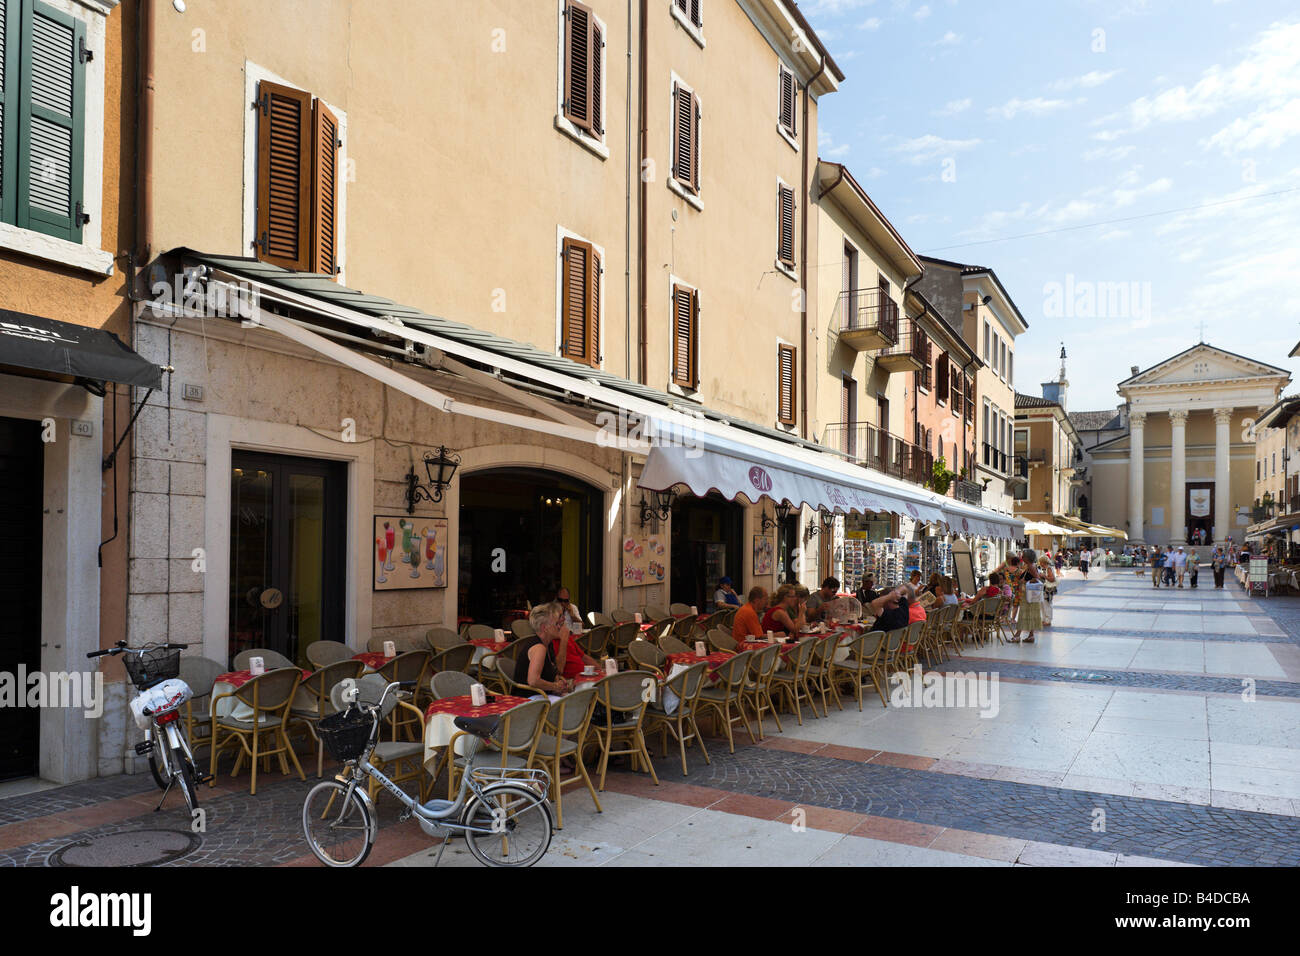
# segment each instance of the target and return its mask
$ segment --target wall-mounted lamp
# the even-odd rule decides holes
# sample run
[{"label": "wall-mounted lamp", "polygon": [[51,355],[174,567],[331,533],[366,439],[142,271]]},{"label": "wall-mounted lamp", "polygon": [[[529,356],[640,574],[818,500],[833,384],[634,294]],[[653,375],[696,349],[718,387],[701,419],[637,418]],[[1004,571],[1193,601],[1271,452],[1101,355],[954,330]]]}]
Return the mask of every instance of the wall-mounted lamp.
[{"label": "wall-mounted lamp", "polygon": [[820,521],[820,526],[816,523],[810,522],[805,532],[805,538],[809,541],[819,534],[828,533],[832,530],[835,516],[833,513],[823,508],[818,510],[818,514]]},{"label": "wall-mounted lamp", "polygon": [[776,527],[788,517],[794,509],[788,502],[783,501],[779,504],[774,506],[775,518],[771,517],[765,511],[762,515],[761,522],[761,531],[766,532]]},{"label": "wall-mounted lamp", "polygon": [[407,488],[406,497],[409,514],[413,514],[418,501],[425,500],[436,503],[442,501],[442,490],[449,485],[460,462],[460,456],[451,452],[444,446],[439,446],[437,454],[425,453],[423,460],[429,485],[422,485],[419,481],[413,465],[406,476]]},{"label": "wall-mounted lamp", "polygon": [[640,524],[642,528],[653,516],[660,521],[667,521],[671,513],[671,507],[675,496],[671,487],[665,490],[652,492],[654,503],[648,504],[643,490],[640,505]]}]

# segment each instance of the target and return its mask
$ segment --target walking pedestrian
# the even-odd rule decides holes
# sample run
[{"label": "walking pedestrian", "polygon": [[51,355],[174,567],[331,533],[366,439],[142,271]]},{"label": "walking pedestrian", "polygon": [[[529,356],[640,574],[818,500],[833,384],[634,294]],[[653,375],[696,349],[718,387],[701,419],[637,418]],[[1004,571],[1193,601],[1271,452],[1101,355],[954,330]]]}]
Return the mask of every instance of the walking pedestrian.
[{"label": "walking pedestrian", "polygon": [[1086,579],[1088,574],[1089,566],[1090,553],[1086,548],[1079,551],[1079,566],[1082,576]]},{"label": "walking pedestrian", "polygon": [[1155,546],[1152,551],[1150,559],[1151,565],[1151,572],[1153,588],[1159,589],[1160,585],[1160,580],[1163,575],[1164,565],[1164,557],[1159,546]]},{"label": "walking pedestrian", "polygon": [[1199,559],[1196,551],[1192,550],[1188,555],[1187,560],[1187,564],[1189,575],[1189,584],[1191,589],[1197,589],[1197,584],[1199,569]]},{"label": "walking pedestrian", "polygon": [[1215,589],[1222,589],[1224,585],[1224,580],[1225,570],[1227,566],[1227,558],[1221,546],[1215,549],[1211,559],[1211,564],[1214,580],[1214,585]]},{"label": "walking pedestrian", "polygon": [[1181,590],[1184,586],[1183,582],[1186,571],[1187,561],[1187,555],[1184,550],[1183,546],[1179,546],[1173,557],[1173,568],[1177,581],[1177,587]]}]

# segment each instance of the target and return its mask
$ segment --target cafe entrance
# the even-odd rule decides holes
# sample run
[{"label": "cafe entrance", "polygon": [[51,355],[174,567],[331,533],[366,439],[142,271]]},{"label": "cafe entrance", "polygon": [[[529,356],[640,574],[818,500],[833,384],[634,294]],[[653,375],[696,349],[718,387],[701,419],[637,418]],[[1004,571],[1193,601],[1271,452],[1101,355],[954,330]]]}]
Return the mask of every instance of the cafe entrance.
[{"label": "cafe entrance", "polygon": [[702,612],[711,607],[719,578],[724,575],[731,577],[738,591],[744,588],[743,545],[744,508],[714,492],[705,497],[685,496],[675,499],[672,506],[670,602],[695,606]]}]

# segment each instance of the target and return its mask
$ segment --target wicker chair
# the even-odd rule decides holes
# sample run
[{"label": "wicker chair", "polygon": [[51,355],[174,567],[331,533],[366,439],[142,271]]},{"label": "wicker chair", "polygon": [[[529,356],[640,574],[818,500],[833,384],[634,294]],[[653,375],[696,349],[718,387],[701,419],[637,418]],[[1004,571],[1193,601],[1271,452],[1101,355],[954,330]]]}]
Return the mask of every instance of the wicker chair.
[{"label": "wicker chair", "polygon": [[702,690],[699,696],[699,709],[709,711],[716,716],[728,739],[730,752],[734,754],[734,739],[732,727],[738,721],[742,723],[752,742],[758,742],[744,712],[745,699],[744,694],[748,687],[749,662],[755,652],[747,651],[736,655],[726,661],[714,671],[715,684]]},{"label": "wicker chair", "polygon": [[344,643],[334,641],[319,640],[308,645],[305,652],[307,659],[313,667],[318,669],[337,662],[350,659],[354,656],[354,651]]},{"label": "wicker chair", "polygon": [[634,622],[636,617],[636,613],[624,608],[616,608],[610,615],[611,620],[616,624],[620,624],[630,622]]},{"label": "wicker chair", "polygon": [[[253,678],[231,692],[214,696],[211,703],[215,714],[217,702],[225,698],[233,698],[251,709],[248,719],[220,716],[214,719],[209,773],[215,778],[218,757],[222,749],[232,743],[238,744],[239,750],[231,776],[238,776],[246,757],[251,767],[250,795],[255,795],[258,763],[277,755],[283,774],[290,774],[286,757],[291,759],[301,781],[306,778],[290,743],[286,730],[290,707],[301,679],[301,670],[295,667],[272,670]],[[272,747],[263,747],[264,738],[269,736]]]},{"label": "wicker chair", "polygon": [[[393,782],[398,784],[416,780],[420,802],[425,801],[433,779],[426,776],[423,764],[424,750],[423,741],[382,740],[382,733],[370,757],[371,762]],[[392,717],[396,711],[403,709],[414,711],[422,719],[423,715],[395,693],[383,694],[389,682],[377,674],[372,673],[364,676],[356,682],[358,703],[373,705],[384,699],[384,705],[379,716],[381,721]],[[330,705],[335,712],[347,706],[342,699],[343,685],[336,684],[330,691]],[[381,789],[381,784],[372,776],[367,781],[367,794],[373,802]]]},{"label": "wicker chair", "polygon": [[251,658],[256,657],[262,657],[267,671],[282,668],[290,668],[298,666],[293,661],[276,651],[264,648],[255,648],[243,651],[236,655],[233,662],[235,671],[249,670]]},{"label": "wicker chair", "polygon": [[[537,746],[550,704],[546,699],[526,701],[501,715],[499,728],[491,739],[499,751],[479,750],[471,757],[454,756],[448,764],[448,799],[454,799],[460,776],[467,769],[477,767],[498,766],[502,769],[524,769],[534,766]],[[446,755],[456,754],[456,742],[466,732],[456,732],[446,747]]]},{"label": "wicker chair", "polygon": [[513,675],[515,659],[519,651],[520,642],[516,641],[502,646],[481,658],[476,666],[479,681],[492,693],[506,693],[506,686],[501,676],[500,665],[508,666],[508,673]]},{"label": "wicker chair", "polygon": [[[377,674],[388,682],[411,682],[414,687],[418,689],[425,679],[432,655],[428,649],[401,652],[378,669]],[[390,715],[394,741],[400,732],[405,732],[410,740],[418,740],[423,732],[423,715],[413,708],[414,716],[406,710],[394,708]]]},{"label": "wicker chair", "polygon": [[323,773],[324,745],[316,730],[316,725],[320,719],[334,712],[330,696],[332,689],[343,680],[360,678],[365,667],[364,662],[348,658],[328,665],[318,670],[302,681],[289,712],[289,726],[300,724],[305,727],[316,744],[318,779]]},{"label": "wicker chair", "polygon": [[694,653],[694,647],[676,638],[670,633],[665,633],[659,637],[656,643],[665,654],[684,653]]},{"label": "wicker chair", "polygon": [[670,604],[669,613],[674,617],[693,616],[691,606],[678,602]]},{"label": "wicker chair", "polygon": [[642,726],[647,706],[646,681],[655,682],[655,676],[649,672],[633,670],[608,676],[597,683],[597,699],[604,709],[604,721],[592,721],[591,727],[601,751],[599,789],[603,792],[610,756],[626,755],[643,764],[657,787],[659,782],[647,750]]},{"label": "wicker chair", "polygon": [[855,635],[846,645],[849,655],[844,661],[833,661],[831,667],[831,680],[835,683],[850,681],[860,712],[863,710],[863,688],[874,685],[883,697],[883,690],[877,681],[875,668],[876,660],[884,643],[885,634],[881,630]]},{"label": "wicker chair", "polygon": [[699,627],[699,623],[695,618],[689,616],[676,618],[672,628],[672,634],[679,640],[692,644],[696,638],[696,633]]},{"label": "wicker chair", "polygon": [[[838,710],[843,710],[838,692],[830,678],[833,656],[839,645],[839,634],[835,631],[814,639],[814,648],[807,674],[807,683],[810,693],[815,693],[820,696],[822,713],[817,716],[824,717],[829,716],[828,696],[836,702]],[[814,700],[813,709],[816,714],[816,705]]]},{"label": "wicker chair", "polygon": [[527,619],[520,619],[513,621],[510,625],[510,629],[516,638],[521,639],[537,635],[535,630]]},{"label": "wicker chair", "polygon": [[770,692],[772,679],[781,665],[779,645],[771,645],[753,653],[750,659],[749,676],[749,683],[743,692],[744,699],[753,708],[760,741],[764,739],[765,735],[763,726],[764,712],[768,710],[777,722],[778,732],[784,732]]},{"label": "wicker chair", "polygon": [[[550,793],[556,808],[557,829],[563,829],[563,789],[575,783],[583,783],[589,791],[598,812],[603,812],[598,797],[582,757],[582,753],[597,698],[597,686],[593,683],[584,686],[563,697],[552,705],[547,715],[546,724],[538,740],[534,759],[549,771],[553,783]],[[562,775],[561,761],[565,758],[572,758],[575,764],[575,771],[568,778]]]},{"label": "wicker chair", "polygon": [[426,632],[425,639],[429,648],[436,652],[463,645],[466,643],[456,631],[445,627],[435,627]]},{"label": "wicker chair", "polygon": [[664,651],[649,641],[637,639],[632,641],[628,648],[630,659],[637,669],[652,671],[662,677],[668,669],[668,660]]},{"label": "wicker chair", "polygon": [[[902,662],[904,654],[903,648],[907,638],[909,627],[905,626],[887,632],[887,636],[878,658],[876,672],[880,677],[882,686],[887,685],[892,674],[902,671]],[[882,702],[888,708],[888,696],[882,692]]]},{"label": "wicker chair", "polygon": [[641,633],[640,626],[634,622],[626,622],[616,626],[610,631],[609,640],[609,653],[619,661],[620,665],[624,664],[628,658],[628,647]]},{"label": "wicker chair", "polygon": [[183,655],[180,660],[179,676],[190,687],[193,696],[185,704],[183,716],[187,737],[194,752],[202,746],[211,746],[212,740],[211,711],[210,702],[215,678],[228,670],[221,662],[202,657]]},{"label": "wicker chair", "polygon": [[593,624],[597,627],[611,627],[616,623],[614,619],[608,615],[600,612],[590,612]]},{"label": "wicker chair", "polygon": [[473,656],[477,649],[472,644],[460,643],[455,646],[436,653],[430,659],[430,670],[434,672],[464,672],[468,674],[471,667]]},{"label": "wicker chair", "polygon": [[465,641],[480,640],[493,640],[495,636],[495,630],[487,625],[483,624],[470,624],[466,632]]},{"label": "wicker chair", "polygon": [[[698,743],[706,763],[711,763],[704,741],[695,720],[699,695],[706,685],[707,663],[701,662],[687,668],[666,682],[663,688],[649,704],[646,713],[645,733],[649,735],[656,730],[660,731],[665,757],[667,753],[667,738],[670,733],[680,748],[683,776],[688,775],[686,756],[686,745],[693,740]],[[672,714],[667,712],[664,700],[668,692],[678,697],[678,705]]]},{"label": "wicker chair", "polygon": [[435,700],[469,695],[476,680],[467,673],[445,669],[434,674],[430,680],[430,689]]},{"label": "wicker chair", "polygon": [[740,643],[731,635],[730,631],[715,627],[706,632],[706,640],[708,644],[718,651],[734,652]]},{"label": "wicker chair", "polygon": [[605,653],[612,625],[598,624],[579,638],[579,644],[585,652],[594,658],[598,658]]},{"label": "wicker chair", "polygon": [[785,670],[778,670],[772,677],[770,685],[789,704],[789,708],[795,712],[798,722],[802,727],[802,703],[807,703],[812,706],[807,679],[814,648],[814,638],[806,638],[798,643],[787,659],[787,666]]},{"label": "wicker chair", "polygon": [[646,605],[643,609],[643,616],[646,621],[657,622],[673,617],[670,612],[657,605]]}]

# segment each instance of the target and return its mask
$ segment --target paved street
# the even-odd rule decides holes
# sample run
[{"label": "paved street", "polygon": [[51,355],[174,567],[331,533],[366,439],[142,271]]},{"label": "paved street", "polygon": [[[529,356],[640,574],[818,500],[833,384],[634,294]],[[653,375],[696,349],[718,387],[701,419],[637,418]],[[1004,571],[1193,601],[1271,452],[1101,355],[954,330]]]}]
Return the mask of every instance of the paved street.
[{"label": "paved street", "polygon": [[[968,707],[881,708],[878,697],[822,720],[786,718],[783,735],[768,720],[769,739],[728,754],[725,742],[710,739],[710,766],[693,750],[687,778],[675,757],[656,760],[660,787],[641,774],[613,773],[599,815],[584,792],[571,790],[565,804],[565,823],[542,865],[1300,865],[1300,597],[1247,601],[1237,587],[1152,591],[1149,578],[1118,569],[1083,582],[1074,571],[1063,581],[1052,626],[1032,645],[989,645],[946,667],[999,675],[995,718]],[[271,775],[251,799],[244,779],[226,776],[201,796],[209,813],[207,833],[191,838],[176,796],[156,815],[157,792],[148,776],[118,777],[24,794],[0,788],[0,864],[32,865],[120,861],[131,851],[168,865],[312,865],[297,826],[305,784]],[[436,850],[411,822],[398,823],[395,802],[381,798],[382,831],[369,865],[429,866]],[[477,865],[459,843],[452,844],[441,865]],[[135,837],[100,843],[101,838],[123,832]]]}]

